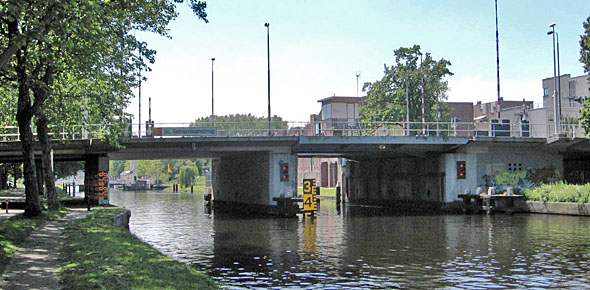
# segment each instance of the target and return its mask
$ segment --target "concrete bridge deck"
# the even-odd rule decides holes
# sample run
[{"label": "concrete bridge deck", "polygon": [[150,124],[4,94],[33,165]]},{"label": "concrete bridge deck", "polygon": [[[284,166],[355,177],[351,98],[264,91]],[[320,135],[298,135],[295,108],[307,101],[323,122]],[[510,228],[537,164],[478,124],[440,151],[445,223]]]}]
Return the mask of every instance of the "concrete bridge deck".
[{"label": "concrete bridge deck", "polygon": [[[504,144],[509,145],[532,146],[549,150],[555,150],[567,155],[585,155],[590,153],[590,138],[561,138],[555,139],[522,137],[518,138],[410,136],[409,136],[258,136],[254,137],[198,137],[129,139],[121,143],[122,148],[117,148],[97,139],[57,141],[52,142],[55,161],[65,161],[84,160],[87,155],[108,155],[111,160],[130,160],[176,158],[211,158],[243,152],[259,152],[264,151],[287,152],[303,157],[323,156],[346,157],[375,154],[394,156],[424,156],[430,154],[448,153],[468,144]],[[0,162],[18,162],[22,161],[21,143],[17,141],[0,142]],[[36,146],[36,154],[41,155],[40,147]]]},{"label": "concrete bridge deck", "polygon": [[[585,181],[590,174],[590,166],[586,166],[590,158],[590,138],[560,136],[547,138],[525,137],[429,136],[230,136],[149,138],[132,138],[121,142],[122,148],[118,148],[96,139],[80,140],[59,140],[52,143],[55,161],[83,160],[87,163],[85,184],[89,184],[89,190],[106,188],[107,192],[98,193],[108,199],[108,187],[97,185],[108,180],[108,160],[113,159],[127,160],[140,159],[213,158],[213,177],[214,199],[218,201],[270,208],[276,206],[275,198],[295,197],[297,193],[297,157],[342,157],[353,159],[343,171],[343,191],[350,201],[385,204],[400,204],[400,200],[434,204],[452,203],[468,190],[474,192],[476,187],[511,183],[525,185],[531,182],[547,182],[572,178]],[[18,162],[22,160],[21,144],[16,141],[0,143],[0,162]],[[465,178],[459,178],[455,168],[460,161],[467,166]],[[281,176],[281,168],[286,165],[290,173],[285,177]],[[35,153],[41,155],[40,146]]]}]

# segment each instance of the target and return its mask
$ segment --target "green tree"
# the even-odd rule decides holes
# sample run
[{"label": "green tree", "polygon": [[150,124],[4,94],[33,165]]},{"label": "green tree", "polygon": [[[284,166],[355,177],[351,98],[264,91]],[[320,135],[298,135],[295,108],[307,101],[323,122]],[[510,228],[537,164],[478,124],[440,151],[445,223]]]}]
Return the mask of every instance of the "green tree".
[{"label": "green tree", "polygon": [[185,187],[187,187],[194,183],[195,178],[199,175],[198,168],[195,166],[185,165],[180,168],[179,179],[180,184]]},{"label": "green tree", "polygon": [[[217,116],[214,121],[208,116],[197,119],[190,125],[196,127],[204,127],[215,126],[217,129],[218,135],[227,135],[231,136],[243,134],[266,135],[268,132],[268,121],[267,117],[260,117],[249,114],[232,114],[224,116]],[[288,124],[279,116],[275,115],[271,117],[271,129],[273,130],[288,129]]]},{"label": "green tree", "polygon": [[580,60],[582,63],[584,68],[584,72],[588,73],[590,78],[590,17],[588,17],[584,23],[583,21],[584,32],[580,37],[580,45],[581,47],[580,51],[581,55]]},{"label": "green tree", "polygon": [[76,175],[79,171],[84,170],[84,162],[78,161],[75,161],[71,162],[55,162],[54,165],[54,173],[57,179]]},{"label": "green tree", "polygon": [[[0,65],[3,86],[15,89],[18,93],[16,118],[23,150],[26,201],[25,216],[39,215],[42,210],[38,196],[37,179],[33,151],[33,133],[31,127],[33,116],[37,117],[37,129],[43,152],[43,163],[46,170],[45,183],[49,187],[50,197],[55,201],[53,174],[49,169],[49,121],[47,101],[55,97],[56,88],[68,86],[58,82],[73,82],[75,87],[81,88],[81,80],[91,80],[97,92],[96,108],[103,108],[106,116],[123,116],[112,112],[122,111],[127,103],[132,88],[135,84],[135,70],[146,67],[144,58],[153,63],[154,51],[144,48],[140,57],[134,52],[146,45],[135,38],[134,31],[146,31],[168,36],[167,25],[177,15],[175,3],[184,2],[180,0],[160,1],[77,1],[5,0],[0,3]],[[196,15],[206,21],[205,3],[201,1],[187,0]],[[90,112],[92,98],[84,98],[85,112]],[[110,128],[123,127],[122,118]],[[50,201],[50,207],[54,208],[56,204]],[[102,116],[97,112],[93,111],[95,116]]]},{"label": "green tree", "polygon": [[[590,83],[590,17],[588,17],[584,23],[583,21],[584,32],[580,38],[580,47],[581,45],[580,53],[581,55],[580,60],[584,68],[584,72],[588,74],[588,80]],[[584,104],[580,120],[584,129],[585,135],[590,135],[590,102],[587,100]]]},{"label": "green tree", "polygon": [[125,168],[127,161],[123,160],[112,160],[109,165],[109,172],[111,176],[116,177],[120,175],[124,170],[125,172]]},{"label": "green tree", "polygon": [[[365,83],[363,89],[367,94],[366,104],[360,107],[361,120],[365,122],[400,122],[406,119],[407,113],[407,94],[410,100],[410,122],[420,122],[422,118],[421,101],[421,78],[424,78],[424,90],[426,114],[426,122],[445,120],[449,110],[444,103],[447,98],[448,85],[445,77],[453,75],[448,68],[451,64],[448,60],[443,59],[437,60],[433,59],[430,53],[421,53],[419,44],[409,48],[402,47],[394,51],[395,64],[391,66],[384,65],[384,74],[383,78],[372,83]],[[424,60],[419,60],[422,54]]]}]

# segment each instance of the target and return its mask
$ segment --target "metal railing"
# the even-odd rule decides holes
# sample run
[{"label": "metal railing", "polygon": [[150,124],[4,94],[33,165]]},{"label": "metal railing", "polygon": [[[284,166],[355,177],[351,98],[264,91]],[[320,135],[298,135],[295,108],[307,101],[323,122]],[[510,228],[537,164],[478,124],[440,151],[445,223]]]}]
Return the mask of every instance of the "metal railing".
[{"label": "metal railing", "polygon": [[[329,120],[314,122],[272,122],[270,131],[267,122],[211,122],[189,123],[156,123],[141,130],[141,136],[131,129],[137,128],[139,124],[129,124],[123,134],[123,138],[159,138],[193,136],[189,134],[168,135],[160,133],[164,128],[209,128],[215,134],[206,136],[225,137],[285,136],[429,136],[467,137],[474,138],[485,137],[508,138],[547,138],[555,135],[553,124],[547,124],[479,122],[426,122],[424,128],[422,122],[365,122],[337,121]],[[55,140],[79,140],[104,137],[110,134],[109,125],[95,124],[84,126],[82,125],[64,128],[57,126],[50,126],[50,139]],[[561,124],[561,134],[571,138],[587,138],[580,124]],[[14,126],[0,127],[0,141],[20,141],[19,128]]]},{"label": "metal railing", "polygon": [[[97,138],[101,138],[108,135],[110,125],[98,124],[92,124],[88,125],[79,125],[64,127],[66,126],[56,126],[54,125],[48,126],[49,133],[48,134],[51,140],[84,140]],[[5,126],[0,128],[0,141],[20,141],[20,131],[18,126]],[[33,130],[33,136],[36,141],[37,139],[37,134],[36,130]]]}]

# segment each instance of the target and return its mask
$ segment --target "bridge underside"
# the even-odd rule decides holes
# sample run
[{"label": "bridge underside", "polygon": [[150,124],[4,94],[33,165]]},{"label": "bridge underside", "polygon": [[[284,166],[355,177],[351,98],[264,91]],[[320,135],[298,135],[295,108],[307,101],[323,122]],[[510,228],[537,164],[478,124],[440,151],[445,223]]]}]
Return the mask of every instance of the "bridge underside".
[{"label": "bridge underside", "polygon": [[[409,203],[430,208],[457,201],[458,195],[469,191],[474,193],[477,187],[497,186],[501,188],[508,186],[525,187],[535,182],[562,180],[577,183],[590,181],[590,140],[562,138],[553,140],[534,138],[503,138],[423,137],[419,136],[403,137],[328,137],[322,136],[272,137],[239,137],[153,138],[131,139],[123,143],[124,148],[116,148],[97,140],[83,140],[52,144],[55,161],[83,160],[94,164],[87,168],[87,174],[98,180],[98,173],[104,176],[106,159],[130,160],[183,158],[213,158],[213,175],[214,201],[219,204],[232,204],[247,210],[262,211],[276,207],[275,198],[297,196],[297,157],[343,157],[349,161],[344,163],[343,193],[352,201],[360,203],[402,205]],[[0,162],[22,162],[21,144],[17,142],[1,142],[0,147]],[[458,179],[456,175],[457,160],[466,162],[467,172],[465,179]],[[287,164],[289,169],[289,180],[281,181],[281,164]],[[40,155],[40,147],[35,154]]]}]

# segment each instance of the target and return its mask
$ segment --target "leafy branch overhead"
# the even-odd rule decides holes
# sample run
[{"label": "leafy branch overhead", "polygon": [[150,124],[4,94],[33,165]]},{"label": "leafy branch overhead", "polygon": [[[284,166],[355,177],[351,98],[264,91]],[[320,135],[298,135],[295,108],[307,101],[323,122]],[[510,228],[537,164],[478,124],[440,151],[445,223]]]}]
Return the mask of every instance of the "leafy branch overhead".
[{"label": "leafy branch overhead", "polygon": [[[49,168],[49,156],[50,146],[46,135],[51,133],[48,129],[48,125],[56,125],[74,127],[78,125],[91,124],[109,125],[110,131],[106,135],[115,140],[123,130],[126,118],[124,111],[132,95],[132,89],[137,85],[138,71],[149,70],[149,64],[154,62],[155,52],[145,43],[135,37],[135,31],[151,32],[169,38],[168,24],[178,16],[176,4],[184,1],[172,0],[127,0],[105,1],[81,0],[2,0],[0,4],[0,83],[10,102],[2,102],[2,112],[10,112],[9,107],[16,107],[15,118],[19,127],[20,140],[23,146],[25,184],[27,203],[25,215],[40,215],[41,209],[38,197],[37,180],[33,151],[33,133],[30,125],[35,122],[43,150],[43,168]],[[199,19],[207,22],[204,1],[186,0],[188,4]],[[45,170],[46,187],[50,187],[54,174]],[[0,122],[6,124],[13,123],[8,116],[1,115]]]}]

